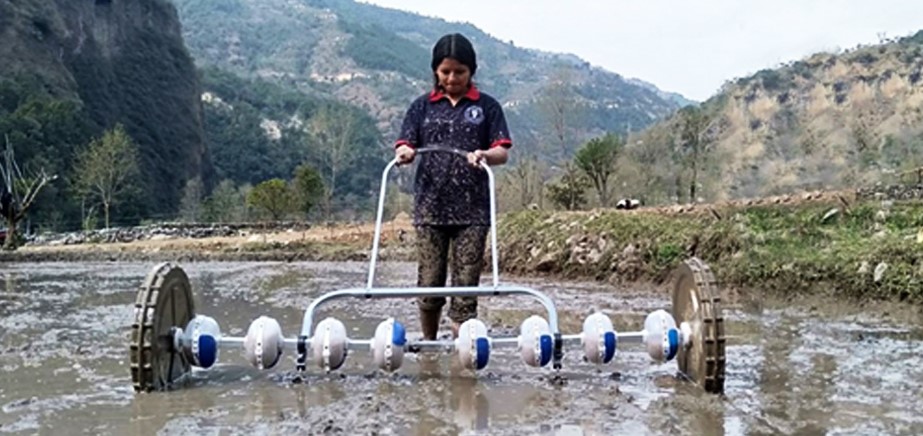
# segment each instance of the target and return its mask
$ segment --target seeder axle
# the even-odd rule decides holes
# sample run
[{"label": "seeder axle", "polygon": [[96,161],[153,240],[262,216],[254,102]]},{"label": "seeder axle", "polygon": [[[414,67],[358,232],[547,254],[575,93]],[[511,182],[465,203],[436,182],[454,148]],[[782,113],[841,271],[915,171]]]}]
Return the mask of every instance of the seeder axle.
[{"label": "seeder axle", "polygon": [[661,310],[650,313],[645,323],[645,330],[619,333],[614,330],[608,316],[597,312],[586,319],[583,333],[566,335],[553,334],[548,322],[536,315],[524,320],[518,337],[488,337],[485,324],[475,319],[463,323],[459,330],[459,337],[451,340],[407,340],[403,325],[392,318],[380,323],[372,339],[351,339],[346,336],[346,327],[335,318],[327,318],[318,324],[311,337],[284,338],[277,322],[271,318],[259,317],[251,324],[246,337],[222,336],[216,320],[202,315],[196,316],[185,329],[172,329],[173,341],[176,352],[188,354],[194,365],[207,368],[216,362],[219,349],[244,349],[244,354],[256,368],[265,369],[273,367],[286,349],[298,354],[299,370],[303,371],[310,356],[322,368],[329,372],[340,368],[350,351],[370,351],[376,364],[383,370],[393,371],[401,367],[404,353],[455,353],[467,368],[477,370],[486,367],[491,351],[495,349],[519,349],[522,360],[530,366],[541,367],[551,362],[557,343],[562,354],[564,347],[578,346],[583,348],[586,360],[598,364],[608,363],[613,359],[618,343],[645,344],[650,355],[656,361],[669,361],[675,356],[681,345],[690,341],[667,312]]},{"label": "seeder axle", "polygon": [[[413,353],[442,351],[451,352],[455,350],[455,340],[418,340],[416,341],[408,341],[404,348],[404,352]],[[642,344],[644,337],[645,331],[616,333],[617,341],[622,344]],[[239,349],[243,347],[246,337],[222,336],[217,342],[220,349]],[[491,348],[515,348],[519,346],[520,339],[516,337],[502,337],[498,338],[491,338]],[[371,351],[373,340],[349,339],[347,348],[351,351]],[[583,344],[583,334],[572,334],[570,335],[561,335],[564,346],[571,346]],[[299,339],[295,338],[283,338],[283,349],[296,353]],[[190,339],[180,335],[180,342],[181,346],[192,343]],[[308,347],[312,346],[310,338],[306,342]]]}]

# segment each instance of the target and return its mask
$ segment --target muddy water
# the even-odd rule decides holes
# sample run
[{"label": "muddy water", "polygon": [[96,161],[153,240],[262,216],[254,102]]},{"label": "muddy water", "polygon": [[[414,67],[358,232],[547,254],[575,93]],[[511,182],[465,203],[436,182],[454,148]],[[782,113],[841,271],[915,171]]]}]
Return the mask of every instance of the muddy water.
[{"label": "muddy water", "polygon": [[[68,433],[117,434],[187,433],[204,434],[272,433],[425,434],[782,434],[923,434],[923,337],[918,318],[884,316],[881,311],[837,310],[800,304],[790,307],[744,301],[726,305],[728,342],[727,395],[723,398],[702,393],[677,378],[675,363],[653,364],[639,347],[621,348],[613,365],[598,369],[582,362],[578,350],[571,349],[564,360],[564,384],[551,382],[550,370],[526,368],[510,350],[495,350],[488,368],[477,376],[459,369],[451,356],[408,356],[397,375],[376,373],[366,353],[353,353],[341,372],[327,376],[313,367],[303,384],[291,383],[294,358],[288,354],[274,371],[260,372],[247,366],[237,350],[223,350],[216,368],[194,372],[186,388],[173,392],[135,395],[130,384],[127,348],[135,291],[152,264],[77,264],[3,265],[0,287],[0,432],[53,434]],[[289,337],[299,330],[304,307],[318,294],[332,289],[364,285],[366,264],[193,263],[184,266],[195,288],[197,312],[216,317],[225,333],[243,335],[251,319],[261,314],[276,317]],[[646,312],[670,306],[663,291],[614,291],[601,285],[516,279],[519,283],[547,292],[556,300],[564,332],[576,332],[587,314],[596,308],[610,314],[619,330],[638,330]],[[340,317],[354,338],[369,338],[378,322],[389,315],[405,320],[416,338],[415,307],[410,301],[335,301],[318,315]],[[508,330],[541,308],[526,298],[482,299],[481,318],[498,331]],[[385,264],[378,279],[381,285],[405,286],[416,277],[413,264]]]}]

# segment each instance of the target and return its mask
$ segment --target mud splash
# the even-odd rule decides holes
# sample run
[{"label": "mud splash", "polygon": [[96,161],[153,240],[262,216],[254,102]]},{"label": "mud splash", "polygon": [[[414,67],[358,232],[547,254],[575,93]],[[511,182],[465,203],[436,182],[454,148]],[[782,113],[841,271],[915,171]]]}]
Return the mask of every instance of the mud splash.
[{"label": "mud splash", "polygon": [[[292,383],[294,359],[288,354],[274,372],[259,372],[247,366],[237,351],[223,350],[217,368],[195,372],[187,386],[175,392],[134,395],[128,374],[127,343],[135,292],[151,263],[6,264],[0,292],[0,432],[51,433],[82,431],[101,434],[302,432],[306,433],[392,434],[644,434],[923,433],[923,332],[918,315],[897,317],[857,307],[828,310],[822,305],[735,301],[725,307],[729,340],[726,397],[706,395],[677,378],[675,363],[653,364],[639,347],[622,348],[613,365],[599,369],[582,362],[578,350],[569,350],[564,365],[565,383],[552,383],[549,370],[528,369],[510,350],[495,351],[487,370],[476,376],[458,368],[451,356],[408,356],[397,375],[376,373],[365,353],[353,353],[340,373],[325,375],[313,367],[303,383]],[[264,314],[278,319],[289,337],[299,329],[304,309],[313,298],[328,290],[365,285],[365,263],[192,263],[183,265],[193,282],[197,312],[215,316],[225,332],[242,336],[251,319]],[[577,332],[584,317],[597,308],[610,314],[619,330],[637,330],[648,311],[669,307],[669,298],[662,289],[615,290],[605,285],[520,279],[510,281],[548,292],[556,302],[564,331]],[[414,303],[400,300],[352,302],[333,302],[319,315],[340,317],[354,337],[369,337],[379,320],[394,315],[416,331]],[[541,309],[529,299],[516,297],[482,299],[481,318],[496,331],[514,330],[524,317]],[[385,263],[377,279],[380,285],[406,286],[416,278],[413,264]]]}]

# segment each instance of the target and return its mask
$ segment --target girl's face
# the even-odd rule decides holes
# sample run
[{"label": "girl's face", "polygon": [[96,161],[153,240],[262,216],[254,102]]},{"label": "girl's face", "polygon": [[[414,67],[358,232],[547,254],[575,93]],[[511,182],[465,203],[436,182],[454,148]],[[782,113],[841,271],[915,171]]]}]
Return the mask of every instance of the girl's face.
[{"label": "girl's face", "polygon": [[436,72],[439,84],[449,96],[458,97],[465,94],[468,90],[471,78],[471,73],[469,68],[465,65],[452,58],[445,58],[437,68]]}]

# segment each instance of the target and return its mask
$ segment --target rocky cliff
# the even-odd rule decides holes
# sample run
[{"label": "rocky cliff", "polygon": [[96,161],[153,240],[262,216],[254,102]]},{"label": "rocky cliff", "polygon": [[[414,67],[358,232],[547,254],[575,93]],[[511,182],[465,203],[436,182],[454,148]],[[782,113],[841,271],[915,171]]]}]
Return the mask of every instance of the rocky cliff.
[{"label": "rocky cliff", "polygon": [[[139,147],[143,180],[137,207],[149,215],[174,211],[178,205],[181,191],[187,179],[202,175],[207,179],[212,172],[203,136],[200,90],[195,68],[183,42],[179,20],[174,6],[166,0],[62,0],[35,2],[0,0],[0,87],[8,91],[0,115],[14,121],[0,124],[0,130],[11,136],[18,155],[30,155],[28,151],[18,149],[32,147],[21,123],[26,106],[38,100],[65,102],[76,111],[76,126],[47,141],[62,143],[45,151],[52,156],[31,156],[44,161],[60,159],[66,163],[86,141],[118,123],[122,123]],[[57,127],[45,121],[35,131],[45,135]],[[66,164],[57,169],[66,177],[69,170]]]}]

